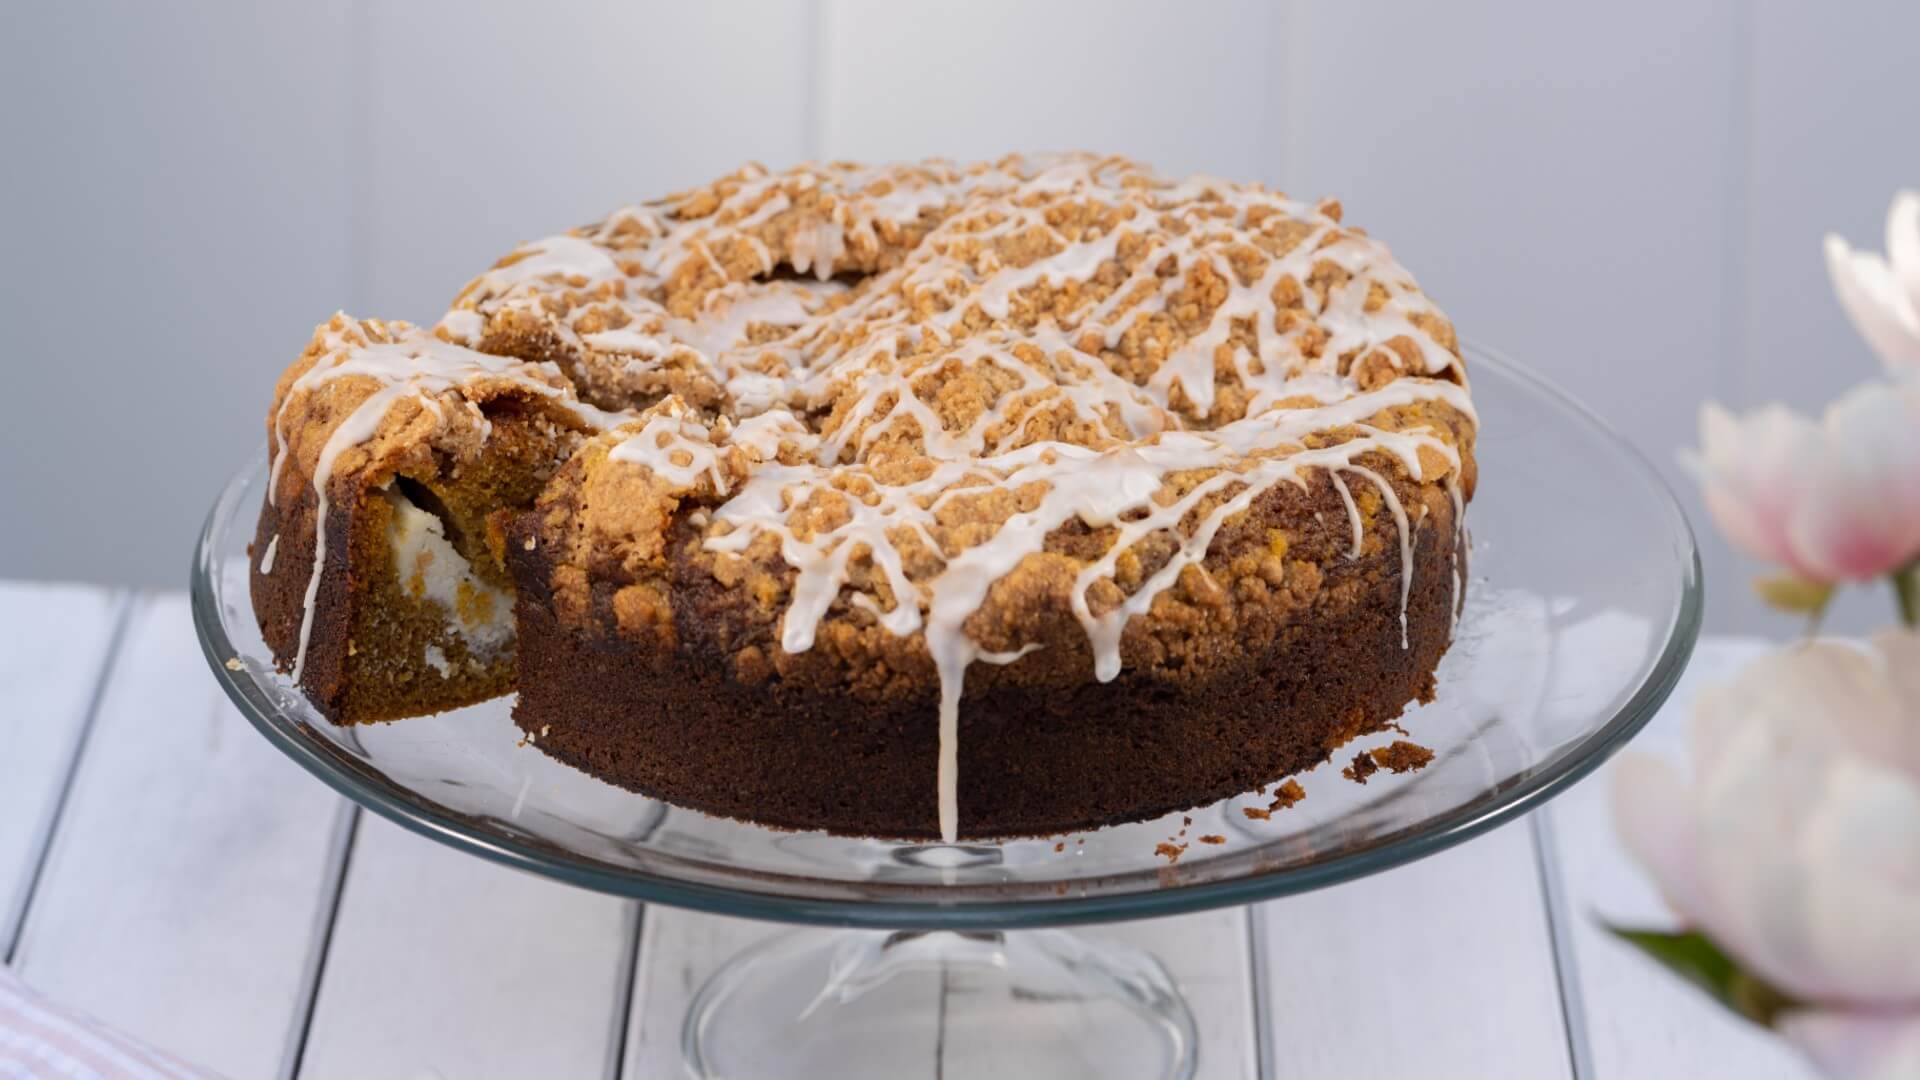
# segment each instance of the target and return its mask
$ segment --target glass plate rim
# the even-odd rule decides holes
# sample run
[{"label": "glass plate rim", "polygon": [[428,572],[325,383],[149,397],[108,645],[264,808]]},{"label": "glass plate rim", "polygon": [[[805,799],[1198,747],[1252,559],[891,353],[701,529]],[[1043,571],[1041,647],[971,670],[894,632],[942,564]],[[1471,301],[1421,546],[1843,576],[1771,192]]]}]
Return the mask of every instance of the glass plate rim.
[{"label": "glass plate rim", "polygon": [[804,897],[753,891],[610,867],[540,843],[485,830],[457,813],[370,787],[325,739],[307,739],[274,718],[277,710],[247,672],[226,666],[236,652],[224,631],[213,590],[213,533],[231,498],[264,464],[264,445],[225,484],[209,512],[195,546],[190,585],[191,607],[197,640],[214,676],[235,706],[272,745],[341,795],[407,830],[492,862],[612,895],[732,916],[791,923],[901,930],[990,929],[1074,925],[1169,915],[1250,903],[1322,888],[1397,867],[1465,842],[1533,810],[1591,773],[1644,727],[1670,695],[1693,653],[1705,611],[1702,572],[1696,537],[1670,486],[1642,451],[1618,435],[1608,423],[1543,376],[1471,340],[1461,342],[1472,371],[1486,365],[1556,403],[1593,429],[1647,481],[1686,549],[1678,603],[1660,653],[1647,677],[1611,719],[1599,725],[1566,757],[1495,796],[1489,805],[1466,806],[1435,816],[1399,839],[1285,869],[1144,891],[1047,899],[969,900],[964,902],[918,901]]}]

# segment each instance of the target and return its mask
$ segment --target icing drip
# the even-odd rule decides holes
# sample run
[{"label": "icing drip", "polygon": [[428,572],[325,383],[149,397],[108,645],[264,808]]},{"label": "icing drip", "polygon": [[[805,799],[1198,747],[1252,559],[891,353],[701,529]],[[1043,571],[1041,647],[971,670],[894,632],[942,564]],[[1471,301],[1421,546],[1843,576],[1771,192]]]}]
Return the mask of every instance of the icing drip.
[{"label": "icing drip", "polygon": [[[1111,532],[1112,544],[1078,571],[1068,594],[1103,682],[1120,674],[1125,627],[1186,575],[1207,576],[1202,561],[1219,530],[1279,483],[1307,487],[1314,469],[1327,476],[1346,508],[1358,558],[1366,527],[1344,474],[1371,479],[1399,530],[1402,647],[1413,564],[1412,523],[1379,459],[1395,462],[1414,483],[1443,479],[1458,506],[1459,433],[1435,422],[1437,412],[1476,422],[1451,327],[1382,244],[1339,224],[1339,209],[1202,176],[1171,184],[1123,160],[1067,155],[962,167],[940,162],[882,168],[811,166],[777,174],[753,167],[699,190],[618,211],[599,224],[527,245],[468,286],[439,327],[456,341],[477,342],[496,319],[532,319],[548,327],[600,392],[665,403],[619,434],[609,453],[674,489],[718,492],[706,549],[739,555],[768,535],[793,574],[779,639],[789,653],[812,649],[819,625],[843,600],[898,636],[921,634],[940,678],[938,817],[946,840],[958,837],[958,731],[965,672],[974,662],[1013,663],[1026,648],[989,652],[965,630],[999,584],[1069,522]],[[957,543],[943,514],[998,495],[1016,507],[991,516],[991,531]],[[1150,538],[1172,536],[1174,552],[1129,591],[1118,588],[1120,562]],[[740,477],[725,466],[736,451],[756,463]]]},{"label": "icing drip", "polygon": [[1450,474],[1445,481],[1446,490],[1451,500],[1454,516],[1454,542],[1450,552],[1450,563],[1452,586],[1449,607],[1449,638],[1458,627],[1464,595],[1464,579],[1461,552],[1467,541],[1467,536],[1464,519],[1464,501],[1457,474]]},{"label": "icing drip", "polygon": [[271,574],[274,563],[279,537],[277,532],[270,539],[263,553],[259,566],[259,571],[263,576]]},{"label": "icing drip", "polygon": [[1407,608],[1413,570],[1413,556],[1410,523],[1404,507],[1390,483],[1373,471],[1350,463],[1348,469],[1372,481],[1380,491],[1383,501],[1393,516],[1400,540],[1401,559],[1399,615],[1403,650],[1409,648]]},{"label": "icing drip", "polygon": [[1348,556],[1350,560],[1359,558],[1362,553],[1364,530],[1361,514],[1348,486],[1338,473],[1330,473],[1329,478],[1342,500],[1347,512],[1352,532],[1352,541]]},{"label": "icing drip", "polygon": [[[335,462],[341,452],[372,437],[393,403],[406,394],[397,387],[388,385],[367,399],[342,423],[335,429],[324,446],[315,468],[314,485],[317,500],[315,518],[315,543],[311,572],[303,597],[303,612],[291,678],[298,684],[302,675],[311,633],[318,588],[322,578],[327,548],[327,523],[330,506],[329,485]],[[276,484],[270,481],[269,498],[274,496]]]}]

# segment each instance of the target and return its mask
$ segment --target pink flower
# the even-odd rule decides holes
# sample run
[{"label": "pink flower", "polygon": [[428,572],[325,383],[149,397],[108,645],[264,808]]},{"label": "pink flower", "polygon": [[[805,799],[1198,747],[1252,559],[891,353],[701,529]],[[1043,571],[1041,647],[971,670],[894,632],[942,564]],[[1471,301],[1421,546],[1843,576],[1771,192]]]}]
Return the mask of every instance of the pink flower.
[{"label": "pink flower", "polygon": [[1623,755],[1613,789],[1616,822],[1624,841],[1689,928],[1703,933],[1749,971],[1800,1004],[1781,1013],[1777,1026],[1835,1077],[1913,1076],[1920,1057],[1920,635],[1900,630],[1877,636],[1870,651],[1832,642],[1813,643],[1762,659],[1729,685],[1703,694],[1690,726],[1691,783],[1664,761],[1640,754]]},{"label": "pink flower", "polygon": [[1739,417],[1710,402],[1701,410],[1701,449],[1687,459],[1701,479],[1709,512],[1732,544],[1758,558],[1785,566],[1804,579],[1825,584],[1873,579],[1900,568],[1920,554],[1920,382],[1896,385],[1868,384],[1852,390],[1829,407],[1818,424],[1777,404]]},{"label": "pink flower", "polygon": [[1891,371],[1900,372],[1920,368],[1920,192],[1908,190],[1897,195],[1888,215],[1886,257],[1875,252],[1851,250],[1842,238],[1828,233],[1825,242],[1830,278],[1839,300],[1858,330]]},{"label": "pink flower", "polygon": [[1909,1080],[1920,1075],[1920,1012],[1898,1013],[1853,1012],[1826,1010],[1807,1010],[1783,1014],[1778,1029],[1812,1059],[1825,1075],[1836,1080]]}]

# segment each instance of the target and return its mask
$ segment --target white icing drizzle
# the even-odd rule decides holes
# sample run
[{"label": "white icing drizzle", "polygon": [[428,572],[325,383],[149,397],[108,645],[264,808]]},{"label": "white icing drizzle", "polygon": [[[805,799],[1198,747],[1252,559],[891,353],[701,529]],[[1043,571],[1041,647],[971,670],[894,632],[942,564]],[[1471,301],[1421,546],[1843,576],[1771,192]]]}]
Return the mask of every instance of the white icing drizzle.
[{"label": "white icing drizzle", "polygon": [[1340,496],[1347,512],[1352,533],[1351,547],[1348,556],[1351,561],[1361,557],[1364,538],[1364,528],[1361,514],[1348,486],[1337,472],[1331,472],[1329,479]]},{"label": "white icing drizzle", "polygon": [[576,401],[557,367],[485,354],[450,344],[425,331],[400,322],[359,321],[338,315],[315,335],[320,355],[287,389],[273,423],[276,448],[268,490],[269,505],[274,505],[289,455],[286,409],[298,395],[311,394],[329,382],[355,376],[375,387],[328,435],[313,469],[312,486],[316,496],[314,551],[291,676],[297,684],[304,668],[326,556],[331,480],[339,455],[374,438],[395,405],[404,400],[414,401],[423,409],[442,417],[440,395],[464,393],[486,383],[508,383],[522,392],[547,398],[573,411],[590,427],[607,427],[617,419]]},{"label": "white icing drizzle", "polygon": [[710,476],[715,491],[723,495],[728,492],[728,484],[709,428],[691,417],[691,411],[677,399],[670,399],[665,408],[654,411],[641,429],[614,446],[608,456],[613,459],[644,465],[676,487],[691,489],[702,472]]},{"label": "white icing drizzle", "polygon": [[[1391,481],[1359,459],[1385,456],[1417,483],[1432,479],[1421,452],[1446,462],[1448,490],[1459,504],[1455,434],[1411,423],[1393,411],[1440,402],[1474,423],[1460,358],[1434,334],[1446,321],[1381,244],[1338,223],[1337,210],[1202,176],[1171,184],[1128,162],[1071,154],[964,168],[940,162],[886,169],[815,165],[776,175],[753,167],[709,188],[617,212],[595,226],[529,244],[466,288],[440,330],[474,343],[496,317],[538,318],[586,368],[630,375],[683,374],[720,388],[726,414],[717,420],[674,397],[610,451],[678,489],[706,482],[726,500],[713,511],[707,548],[736,554],[770,534],[795,576],[779,634],[785,651],[805,651],[841,595],[895,635],[922,634],[940,678],[938,816],[944,839],[958,837],[958,732],[965,671],[973,662],[1013,663],[1026,649],[987,653],[964,629],[995,586],[1069,521],[1114,531],[1110,548],[1078,573],[1069,594],[1103,682],[1119,675],[1125,626],[1204,559],[1217,531],[1279,483],[1305,486],[1320,469],[1344,500],[1358,558],[1365,526],[1343,472],[1371,479],[1399,530],[1402,647],[1407,647],[1413,527]],[[996,489],[1026,500],[985,539],[951,551],[940,544],[942,507]],[[1175,338],[1144,372],[1113,358],[1131,335],[1195,317],[1194,282],[1210,290],[1205,326]],[[1178,550],[1129,594],[1096,591],[1140,540],[1171,533]],[[946,372],[980,374],[995,391],[962,430],[949,430],[936,397]],[[796,529],[793,516],[853,478],[863,482],[835,526]],[[692,318],[666,300],[663,283],[712,278]],[[909,577],[900,545],[911,539],[944,561],[933,577]],[[1078,198],[1100,210],[1070,236],[1050,209]],[[1029,435],[1029,420],[1042,414],[1080,426],[1074,439]],[[731,491],[722,455],[741,448],[757,463]],[[891,261],[875,257],[882,239],[913,228],[918,239]],[[904,454],[927,461],[910,480],[880,468]],[[1054,290],[1045,314],[1018,310],[1042,284]],[[854,559],[870,560],[872,588],[850,588]],[[1107,294],[1071,292],[1105,274],[1121,283]],[[759,279],[781,265],[817,280]],[[868,273],[853,289],[832,278],[850,269]],[[1169,476],[1205,473],[1174,492]]]},{"label": "white icing drizzle", "polygon": [[275,559],[280,534],[275,533],[270,539],[264,550],[259,566],[259,573],[264,576],[271,574]]},{"label": "white icing drizzle", "polygon": [[1399,614],[1403,650],[1409,648],[1407,608],[1413,569],[1413,556],[1410,523],[1404,507],[1390,483],[1378,474],[1361,466],[1349,464],[1348,469],[1372,481],[1378,488],[1392,516],[1399,534],[1401,557]]},{"label": "white icing drizzle", "polygon": [[1453,545],[1450,551],[1450,563],[1452,586],[1449,607],[1449,638],[1457,628],[1464,595],[1464,570],[1461,560],[1461,552],[1468,539],[1464,519],[1464,500],[1457,474],[1449,474],[1445,479],[1445,487],[1452,503],[1455,533]]}]

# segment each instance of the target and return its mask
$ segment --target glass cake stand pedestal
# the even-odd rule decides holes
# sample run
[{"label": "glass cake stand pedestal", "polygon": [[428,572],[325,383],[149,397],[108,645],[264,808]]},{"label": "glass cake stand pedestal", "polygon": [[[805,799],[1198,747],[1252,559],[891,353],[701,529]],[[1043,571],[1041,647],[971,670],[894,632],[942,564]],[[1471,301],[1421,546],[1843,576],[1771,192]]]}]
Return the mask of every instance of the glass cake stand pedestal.
[{"label": "glass cake stand pedestal", "polygon": [[[333,727],[274,669],[247,600],[247,544],[265,487],[264,455],[243,467],[214,505],[193,564],[192,597],[197,630],[213,674],[265,738],[347,797],[415,832],[495,861],[603,892],[730,915],[808,924],[734,956],[696,994],[683,1027],[688,1070],[697,1077],[898,1076],[939,1037],[993,1040],[998,1060],[1019,1060],[1030,1075],[1190,1076],[1197,1051],[1194,1018],[1166,969],[1141,950],[1059,928],[1241,904],[1338,883],[1438,852],[1530,810],[1588,773],[1646,723],[1676,683],[1697,635],[1702,606],[1697,556],[1685,519],[1653,469],[1582,408],[1522,368],[1470,348],[1482,482],[1468,515],[1473,564],[1454,643],[1437,672],[1437,698],[1401,718],[1409,737],[1436,751],[1426,768],[1359,787],[1324,767],[1300,778],[1310,797],[1265,821],[1241,813],[1268,801],[1253,792],[1181,815],[1055,838],[941,845],[783,832],[680,809],[603,784],[520,744],[507,699],[391,725]],[[1225,836],[1170,863],[1155,847],[1181,832]]]}]

